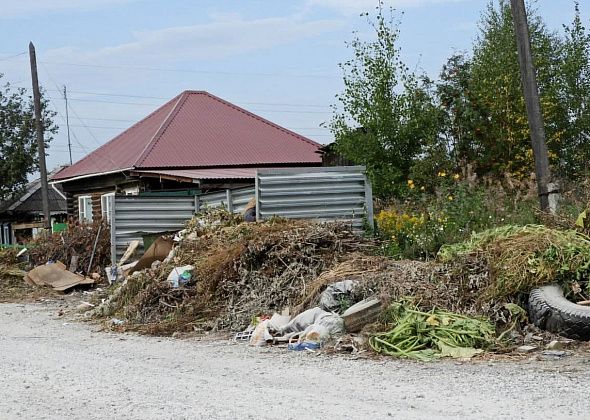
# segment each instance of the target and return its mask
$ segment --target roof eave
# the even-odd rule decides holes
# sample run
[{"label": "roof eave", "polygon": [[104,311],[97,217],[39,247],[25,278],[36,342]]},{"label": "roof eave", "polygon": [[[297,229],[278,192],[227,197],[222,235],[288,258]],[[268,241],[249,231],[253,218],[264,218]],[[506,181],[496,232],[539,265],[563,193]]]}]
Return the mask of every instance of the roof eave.
[{"label": "roof eave", "polygon": [[93,177],[106,175],[128,171],[135,169],[133,167],[129,167],[129,168],[120,169],[96,173],[82,175],[69,178],[61,179],[53,181],[50,182],[51,185],[58,184]]}]

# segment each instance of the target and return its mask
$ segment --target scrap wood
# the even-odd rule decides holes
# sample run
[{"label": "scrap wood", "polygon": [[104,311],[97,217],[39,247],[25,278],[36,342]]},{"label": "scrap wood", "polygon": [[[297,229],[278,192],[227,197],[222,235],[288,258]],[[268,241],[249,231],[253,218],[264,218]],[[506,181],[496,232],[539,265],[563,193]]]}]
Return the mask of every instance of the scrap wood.
[{"label": "scrap wood", "polygon": [[119,261],[117,265],[121,268],[125,263],[134,253],[137,249],[141,241],[137,240],[131,240],[125,252]]}]

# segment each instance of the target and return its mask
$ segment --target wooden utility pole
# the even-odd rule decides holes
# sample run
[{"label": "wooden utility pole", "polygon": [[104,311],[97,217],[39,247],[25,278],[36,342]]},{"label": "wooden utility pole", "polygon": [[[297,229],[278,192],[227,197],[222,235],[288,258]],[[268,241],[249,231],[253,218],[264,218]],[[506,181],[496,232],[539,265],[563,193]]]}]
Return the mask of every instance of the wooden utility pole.
[{"label": "wooden utility pole", "polygon": [[37,135],[38,151],[40,176],[42,200],[42,204],[44,216],[44,227],[50,229],[51,227],[48,191],[47,172],[46,168],[44,136],[43,128],[41,104],[40,92],[39,88],[37,70],[36,57],[34,45],[30,42],[29,47],[30,61],[34,102],[35,119],[35,123]]},{"label": "wooden utility pole", "polygon": [[68,149],[69,153],[70,165],[73,163],[72,158],[71,144],[70,137],[69,115],[68,107],[67,90],[65,84],[63,90],[66,112],[67,138],[68,140]]},{"label": "wooden utility pole", "polygon": [[549,191],[548,185],[552,179],[549,167],[548,153],[546,143],[538,89],[535,73],[535,68],[532,58],[528,25],[524,0],[511,0],[511,5],[522,82],[534,158],[538,192],[541,210],[549,211],[549,194],[553,191]]}]

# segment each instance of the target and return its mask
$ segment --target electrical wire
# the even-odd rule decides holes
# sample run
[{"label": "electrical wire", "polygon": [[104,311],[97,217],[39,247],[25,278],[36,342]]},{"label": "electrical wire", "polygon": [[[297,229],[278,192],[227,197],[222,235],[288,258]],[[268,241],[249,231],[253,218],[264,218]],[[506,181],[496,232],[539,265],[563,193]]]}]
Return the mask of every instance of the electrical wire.
[{"label": "electrical wire", "polygon": [[151,71],[172,72],[207,74],[216,74],[238,76],[247,76],[280,77],[307,78],[327,78],[332,79],[341,77],[337,75],[319,74],[304,74],[282,73],[268,73],[246,72],[239,72],[217,71],[206,70],[184,69],[165,68],[145,66],[121,65],[106,65],[81,63],[53,62],[42,61],[42,63],[52,65],[63,65],[79,67],[84,67],[109,69],[127,69]]}]

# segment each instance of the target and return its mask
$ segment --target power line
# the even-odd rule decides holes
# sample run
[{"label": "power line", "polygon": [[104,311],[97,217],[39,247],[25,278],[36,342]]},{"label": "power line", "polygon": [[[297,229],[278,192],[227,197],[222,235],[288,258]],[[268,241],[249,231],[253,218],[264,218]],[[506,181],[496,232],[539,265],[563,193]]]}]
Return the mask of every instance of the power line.
[{"label": "power line", "polygon": [[124,69],[152,71],[171,72],[191,73],[204,74],[214,74],[242,76],[282,77],[305,78],[341,78],[337,75],[317,74],[304,74],[282,73],[268,73],[246,72],[213,71],[209,70],[181,69],[153,67],[145,66],[119,65],[108,65],[90,64],[78,63],[56,62],[50,62],[42,61],[43,64],[56,65],[63,65],[80,67]]},{"label": "power line", "polygon": [[[148,103],[131,102],[113,101],[106,101],[93,99],[77,98],[68,98],[69,101],[112,104],[121,105],[153,106],[158,106],[162,104]],[[278,113],[287,113],[310,114],[328,114],[332,112],[328,111],[315,111],[293,110],[267,109],[261,109],[253,108],[249,111],[261,112]],[[60,99],[62,98],[50,97],[48,99]]]},{"label": "power line", "polygon": [[5,61],[16,58],[24,55],[28,53],[26,52],[23,52],[5,57],[0,58],[0,61]]},{"label": "power line", "polygon": [[[86,127],[87,131],[97,144],[100,147],[96,149],[91,153],[87,151],[87,150],[84,146],[78,139],[74,132],[72,130],[72,134],[76,142],[84,149],[86,153],[86,157],[90,157],[91,159],[95,159],[93,155],[95,153],[104,157],[109,161],[116,167],[119,167],[112,159],[108,154],[101,153],[99,149],[102,145],[94,135],[90,129]],[[59,86],[52,77],[48,70],[44,66],[44,69],[50,79],[59,91]],[[68,107],[74,114],[79,120],[80,118],[72,107]],[[54,110],[60,115],[62,119],[65,119],[63,115],[56,109]],[[102,163],[97,160],[94,161],[100,166]]]},{"label": "power line", "polygon": [[[70,124],[70,127],[76,127],[80,128],[80,127],[84,128],[99,129],[106,129],[121,130],[125,130],[130,127],[122,127],[102,126],[96,126],[83,124],[79,125],[74,124]],[[81,121],[83,120],[81,119],[77,118]]]},{"label": "power line", "polygon": [[[86,95],[90,95],[112,97],[134,98],[139,99],[148,99],[169,100],[169,97],[153,96],[126,94],[108,93],[87,91],[69,90],[70,93],[74,93]],[[235,101],[236,104],[251,105],[285,106],[292,107],[301,107],[316,108],[331,109],[330,105],[311,104],[299,103],[290,103],[284,102],[280,103],[274,102],[261,102],[239,101]],[[70,98],[71,100],[86,101],[92,101],[108,103],[120,103],[115,101],[102,101],[83,98]],[[61,90],[51,89],[44,89],[50,92],[62,92]],[[122,104],[143,104],[136,102],[119,102]],[[143,103],[146,105],[154,106],[159,105],[159,103]],[[26,89],[30,88],[24,87]]]}]

